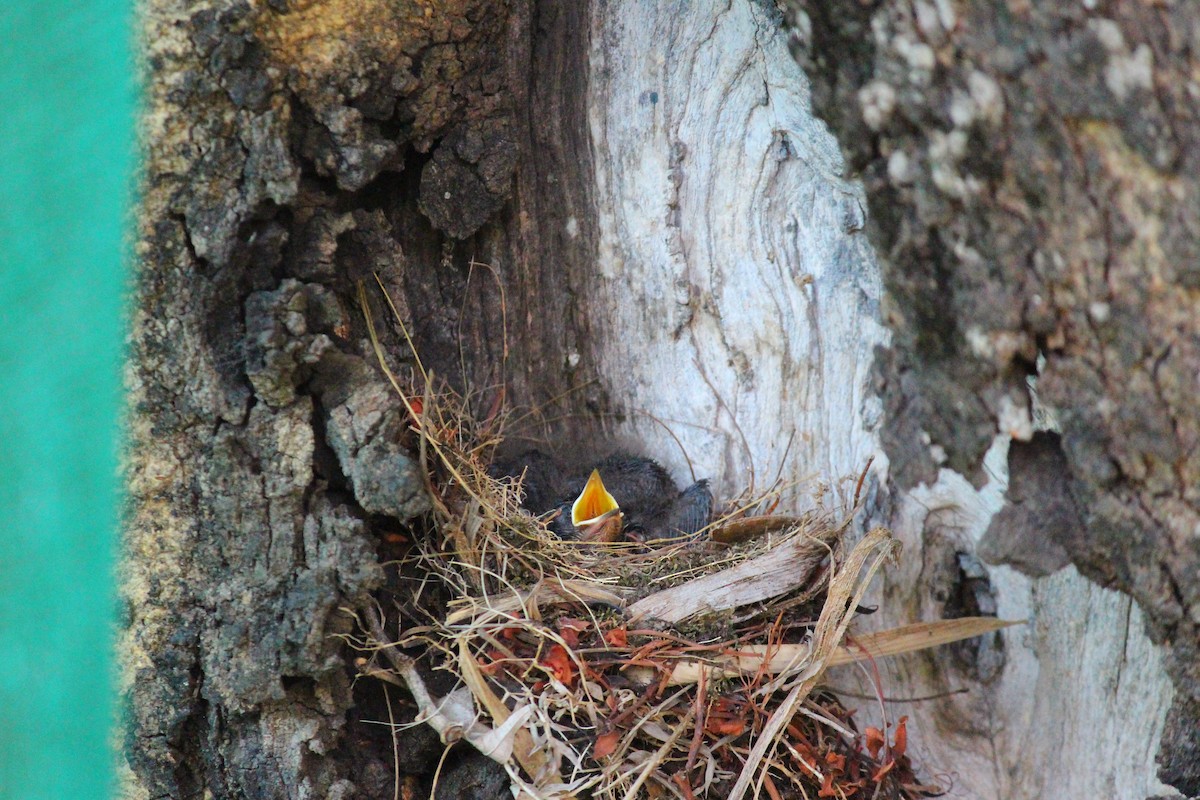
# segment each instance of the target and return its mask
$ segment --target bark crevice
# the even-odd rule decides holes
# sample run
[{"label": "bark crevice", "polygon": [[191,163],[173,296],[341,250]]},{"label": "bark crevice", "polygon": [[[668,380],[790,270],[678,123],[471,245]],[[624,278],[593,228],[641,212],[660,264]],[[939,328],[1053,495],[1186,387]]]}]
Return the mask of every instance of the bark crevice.
[{"label": "bark crevice", "polygon": [[[353,679],[352,654],[341,640],[354,626],[346,613],[395,579],[379,564],[396,557],[393,542],[413,533],[428,503],[402,405],[377,367],[358,306],[357,285],[366,282],[392,366],[406,376],[414,363],[373,282],[378,274],[428,366],[486,410],[498,394],[520,407],[542,404],[587,382],[589,356],[574,341],[580,322],[565,287],[593,261],[587,173],[591,155],[582,113],[587,37],[586,6],[547,3],[516,7],[487,0],[440,1],[432,15],[418,4],[329,0],[254,5],[238,0],[218,0],[201,8],[167,0],[148,5],[144,18],[149,90],[137,308],[132,334],[130,504],[123,586],[131,614],[123,645],[131,722],[127,745],[131,796],[309,797],[390,796],[394,787],[392,734],[369,721],[389,718],[381,686]],[[400,768],[424,795],[442,746],[420,727],[403,733]],[[454,756],[439,796],[483,776]],[[392,712],[403,722],[413,714],[393,691]]]},{"label": "bark crevice", "polygon": [[[1010,508],[997,517],[984,544],[991,557],[1043,575],[1061,566],[1062,554],[1021,551],[1032,530],[1020,518],[1052,518],[1053,542],[1085,576],[1135,597],[1148,616],[1150,636],[1166,647],[1178,697],[1163,744],[1161,778],[1182,788],[1189,783],[1172,751],[1194,747],[1200,719],[1178,725],[1199,696],[1200,549],[1197,545],[1199,464],[1194,457],[1200,424],[1181,388],[1194,382],[1200,351],[1191,268],[1197,256],[1200,132],[1190,80],[1195,58],[1194,35],[1200,20],[1192,6],[1153,8],[1127,4],[1066,7],[1056,3],[926,5],[883,2],[826,4],[796,0],[788,4],[798,33],[794,52],[813,77],[817,112],[832,124],[852,165],[862,174],[871,206],[871,233],[894,304],[895,346],[877,364],[888,416],[884,443],[901,487],[932,483],[943,464],[983,484],[983,454],[999,432],[1024,442],[1034,437],[1034,410],[1025,378],[1041,356],[1036,393],[1055,418],[1062,453],[1037,456],[1014,445]],[[1050,485],[1034,486],[1025,470],[1062,470]]]}]

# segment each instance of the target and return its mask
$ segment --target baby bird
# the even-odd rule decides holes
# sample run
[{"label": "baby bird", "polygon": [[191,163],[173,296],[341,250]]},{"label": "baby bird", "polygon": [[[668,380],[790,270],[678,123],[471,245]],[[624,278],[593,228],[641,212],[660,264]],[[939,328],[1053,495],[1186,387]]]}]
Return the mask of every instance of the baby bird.
[{"label": "baby bird", "polygon": [[619,452],[602,460],[589,471],[571,474],[550,457],[534,449],[499,467],[500,474],[515,476],[524,474],[525,507],[535,514],[557,512],[548,525],[561,538],[611,542],[626,536],[650,540],[694,535],[710,521],[713,499],[706,480],[700,480],[681,492],[664,468],[652,459]]}]

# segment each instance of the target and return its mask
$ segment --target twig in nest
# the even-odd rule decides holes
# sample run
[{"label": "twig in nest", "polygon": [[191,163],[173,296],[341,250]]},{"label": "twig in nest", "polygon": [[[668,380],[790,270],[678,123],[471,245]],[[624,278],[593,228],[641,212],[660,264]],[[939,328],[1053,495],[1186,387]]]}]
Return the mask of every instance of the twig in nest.
[{"label": "twig in nest", "polygon": [[867,461],[859,476],[856,484],[852,506],[852,510],[857,510],[859,506],[860,495],[866,477],[874,460],[873,454]]},{"label": "twig in nest", "polygon": [[[599,800],[667,793],[682,800],[706,798],[736,779],[733,796],[786,797],[819,783],[821,796],[865,798],[885,780],[904,797],[916,796],[899,781],[913,781],[902,750],[877,736],[886,764],[863,753],[844,711],[809,703],[808,695],[828,665],[847,660],[930,646],[953,632],[941,627],[859,637],[857,650],[843,645],[848,623],[881,559],[897,546],[882,529],[873,530],[845,559],[842,540],[860,503],[870,461],[854,486],[854,503],[846,518],[815,510],[798,517],[741,516],[781,495],[778,477],[768,493],[710,523],[708,544],[689,539],[595,548],[560,539],[520,507],[520,485],[490,476],[486,461],[506,421],[499,394],[482,424],[470,415],[470,404],[450,390],[435,392],[433,375],[417,360],[419,386],[403,387],[387,364],[364,294],[359,295],[376,357],[411,418],[433,503],[430,536],[413,536],[409,564],[421,579],[408,603],[430,623],[389,642],[382,610],[374,606],[362,614],[378,659],[363,662],[363,673],[409,688],[419,708],[418,720],[436,729],[445,743],[463,739],[505,766],[518,798],[559,799],[586,791]],[[423,640],[464,686],[440,699],[430,695],[404,645]],[[449,600],[421,598],[424,581],[441,582]],[[795,608],[825,594],[819,621]],[[667,630],[633,623],[638,613],[666,621]],[[410,348],[413,342],[389,298],[388,303]],[[762,615],[775,616],[775,626],[759,624]]]},{"label": "twig in nest", "polygon": [[442,742],[449,745],[464,739],[485,755],[503,764],[508,761],[512,753],[512,732],[528,718],[529,711],[514,713],[501,727],[493,729],[479,722],[469,691],[459,688],[437,702],[428,690],[416,667],[414,659],[400,651],[386,636],[380,615],[372,607],[363,610],[368,629],[379,651],[383,653],[403,680],[418,707],[419,719],[436,730]]},{"label": "twig in nest", "polygon": [[[831,580],[827,600],[813,635],[811,655],[787,696],[771,716],[753,747],[742,770],[729,795],[729,800],[741,800],[768,754],[776,745],[780,733],[822,674],[829,656],[844,636],[856,607],[875,573],[885,559],[896,551],[898,545],[885,530],[877,528],[869,532],[849,556],[842,571]],[[867,575],[860,580],[860,574],[865,566]]]},{"label": "twig in nest", "polygon": [[628,609],[632,618],[648,617],[671,623],[677,623],[698,615],[726,610],[766,600],[802,588],[827,556],[840,531],[830,529],[813,535],[798,534],[757,557],[721,571],[694,579],[685,584],[658,592],[632,604]]},{"label": "twig in nest", "polygon": [[[919,623],[857,636],[853,647],[838,646],[831,651],[825,662],[826,667],[852,664],[866,659],[900,655],[979,636],[1022,623],[989,617],[968,617]],[[775,646],[747,645],[739,648],[736,653],[718,658],[714,663],[704,664],[694,661],[685,661],[674,668],[669,683],[678,685],[696,682],[702,673],[716,680],[739,674],[752,674],[761,669],[771,674],[781,674],[810,654],[810,644],[784,644]]]}]

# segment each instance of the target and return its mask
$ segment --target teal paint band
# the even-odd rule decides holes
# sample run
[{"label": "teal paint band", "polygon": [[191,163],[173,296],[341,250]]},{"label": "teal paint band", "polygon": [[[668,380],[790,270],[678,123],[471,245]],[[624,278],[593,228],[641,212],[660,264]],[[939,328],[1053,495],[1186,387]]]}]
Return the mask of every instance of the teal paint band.
[{"label": "teal paint band", "polygon": [[115,595],[113,570],[119,499],[117,461],[122,345],[122,304],[134,114],[134,75],[130,54],[132,16],[128,0],[46,3],[39,0],[5,0],[0,11],[0,202],[0,797],[12,800],[43,798],[101,799],[113,795],[115,721],[113,652]]}]

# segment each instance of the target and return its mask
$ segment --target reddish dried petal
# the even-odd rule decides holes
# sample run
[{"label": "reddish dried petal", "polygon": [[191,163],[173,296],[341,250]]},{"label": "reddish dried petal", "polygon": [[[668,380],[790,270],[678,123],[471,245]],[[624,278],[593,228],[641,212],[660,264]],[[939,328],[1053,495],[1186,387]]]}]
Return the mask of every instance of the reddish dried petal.
[{"label": "reddish dried petal", "polygon": [[866,727],[865,732],[866,748],[873,759],[878,759],[879,753],[884,746],[886,742],[883,732],[879,729],[874,727]]},{"label": "reddish dried petal", "polygon": [[576,648],[579,644],[579,634],[589,629],[591,624],[588,621],[566,617],[562,617],[557,620],[556,625],[561,636],[568,646]]},{"label": "reddish dried petal", "polygon": [[494,675],[502,668],[502,660],[507,656],[496,648],[491,648],[487,654],[477,658],[476,662],[482,672],[488,675]]},{"label": "reddish dried petal", "polygon": [[557,680],[569,687],[573,685],[576,675],[576,669],[566,649],[560,645],[554,644],[540,663],[547,668]]},{"label": "reddish dried petal", "polygon": [[612,647],[628,647],[627,634],[626,626],[619,626],[611,629],[604,634],[605,641]]},{"label": "reddish dried petal", "polygon": [[705,720],[704,731],[712,736],[719,737],[729,735],[740,735],[746,730],[746,724],[744,719],[740,718],[729,718],[711,715]]},{"label": "reddish dried petal", "polygon": [[609,755],[615,750],[620,738],[617,731],[613,731],[597,736],[593,749],[593,758],[599,760]]},{"label": "reddish dried petal", "polygon": [[895,760],[890,759],[872,774],[872,780],[876,783],[880,782],[896,765]]},{"label": "reddish dried petal", "polygon": [[906,725],[908,717],[903,715],[899,721],[896,728],[894,742],[892,749],[892,756],[897,759],[903,757],[906,751],[907,743],[907,736]]}]

